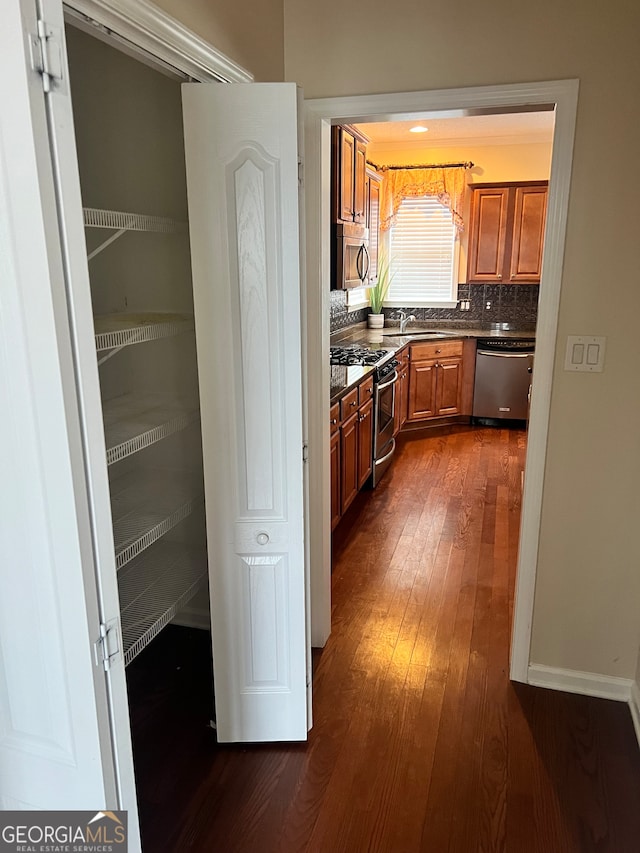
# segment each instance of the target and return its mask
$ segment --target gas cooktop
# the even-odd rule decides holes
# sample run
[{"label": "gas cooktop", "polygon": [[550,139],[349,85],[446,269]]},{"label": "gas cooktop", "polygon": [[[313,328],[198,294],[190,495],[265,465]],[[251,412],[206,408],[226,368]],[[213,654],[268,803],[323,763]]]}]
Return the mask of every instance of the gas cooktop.
[{"label": "gas cooktop", "polygon": [[330,347],[330,364],[335,365],[350,366],[355,365],[378,366],[390,358],[393,354],[393,350],[385,349],[372,350],[365,347],[354,346],[334,346]]}]

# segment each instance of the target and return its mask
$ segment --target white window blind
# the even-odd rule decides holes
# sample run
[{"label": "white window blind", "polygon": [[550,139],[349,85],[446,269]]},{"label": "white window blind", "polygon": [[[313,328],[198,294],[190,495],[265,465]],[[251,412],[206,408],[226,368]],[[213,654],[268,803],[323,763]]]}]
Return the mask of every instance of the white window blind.
[{"label": "white window blind", "polygon": [[457,240],[450,210],[444,207],[433,195],[403,199],[389,236],[390,254],[394,276],[385,305],[414,307],[442,304],[455,304],[457,296]]}]

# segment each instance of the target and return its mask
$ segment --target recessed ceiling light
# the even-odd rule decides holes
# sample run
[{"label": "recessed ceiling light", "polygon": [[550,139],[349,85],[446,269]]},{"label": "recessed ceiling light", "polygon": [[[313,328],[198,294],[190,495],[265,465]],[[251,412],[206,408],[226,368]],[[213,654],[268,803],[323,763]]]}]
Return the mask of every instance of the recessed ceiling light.
[{"label": "recessed ceiling light", "polygon": [[412,127],[409,132],[416,133],[423,133],[428,131],[428,128],[423,126],[417,125],[419,126]]}]

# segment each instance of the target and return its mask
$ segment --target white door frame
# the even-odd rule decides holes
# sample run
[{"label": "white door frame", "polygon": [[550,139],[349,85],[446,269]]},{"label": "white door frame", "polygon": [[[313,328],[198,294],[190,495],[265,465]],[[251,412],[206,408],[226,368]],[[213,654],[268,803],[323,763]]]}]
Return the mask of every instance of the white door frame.
[{"label": "white door frame", "polygon": [[467,110],[502,111],[537,105],[555,105],[555,122],[546,229],[536,337],[536,365],[527,450],[511,651],[510,678],[527,683],[548,429],[569,196],[578,91],[577,79],[532,83],[306,100],[305,138],[307,247],[308,329],[309,445],[311,489],[312,644],[323,646],[331,630],[330,466],[329,459],[329,380],[330,248],[328,223],[330,219],[330,124],[410,120],[432,111],[440,115]]}]

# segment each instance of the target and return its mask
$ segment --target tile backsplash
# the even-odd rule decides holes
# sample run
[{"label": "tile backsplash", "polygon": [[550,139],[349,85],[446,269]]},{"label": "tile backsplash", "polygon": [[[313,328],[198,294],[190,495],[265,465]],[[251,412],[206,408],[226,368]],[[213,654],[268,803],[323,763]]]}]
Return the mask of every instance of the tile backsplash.
[{"label": "tile backsplash", "polygon": [[[407,307],[403,309],[415,315],[418,321],[448,322],[454,324],[463,324],[467,326],[481,326],[496,322],[511,322],[525,329],[531,329],[536,326],[539,285],[461,284],[458,289],[458,301],[469,300],[471,309],[463,312],[459,306],[448,309]],[[345,291],[337,290],[331,292],[330,313],[330,330],[334,332],[356,323],[365,321],[369,311],[368,307],[352,312],[347,311]],[[397,318],[399,308],[384,308],[385,316],[390,319]]]}]

